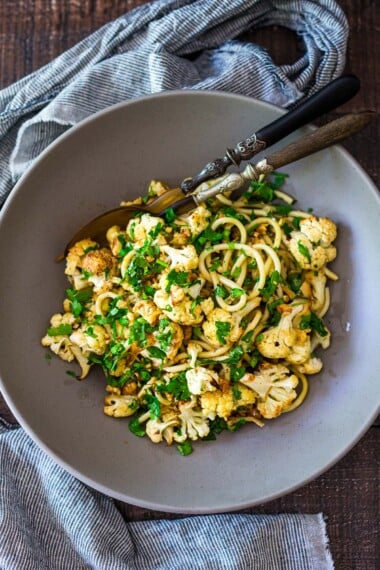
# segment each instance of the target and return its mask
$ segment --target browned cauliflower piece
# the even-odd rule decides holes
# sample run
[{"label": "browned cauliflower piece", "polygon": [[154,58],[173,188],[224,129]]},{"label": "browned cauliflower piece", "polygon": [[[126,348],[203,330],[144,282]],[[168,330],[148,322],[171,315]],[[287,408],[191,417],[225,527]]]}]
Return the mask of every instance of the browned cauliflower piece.
[{"label": "browned cauliflower piece", "polygon": [[299,385],[297,376],[291,373],[288,368],[280,364],[270,364],[266,363],[261,365],[256,373],[246,373],[240,381],[252,390],[257,393],[258,397],[257,408],[262,416],[267,419],[271,419],[279,416],[289,408],[297,396],[295,388]]}]

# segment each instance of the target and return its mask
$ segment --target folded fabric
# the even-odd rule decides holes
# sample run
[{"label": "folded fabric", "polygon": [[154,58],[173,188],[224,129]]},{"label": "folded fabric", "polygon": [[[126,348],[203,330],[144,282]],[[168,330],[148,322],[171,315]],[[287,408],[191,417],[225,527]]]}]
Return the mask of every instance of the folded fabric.
[{"label": "folded fabric", "polygon": [[[0,205],[17,180],[44,148],[67,129],[91,114],[115,103],[153,92],[176,89],[208,89],[229,91],[262,99],[284,107],[292,106],[306,96],[310,95],[341,74],[344,66],[348,29],[346,18],[336,2],[332,0],[158,0],[131,11],[106,25],[41,69],[0,91]],[[260,46],[235,40],[241,32],[271,25],[280,25],[295,31],[303,40],[306,52],[293,64],[276,66],[267,52]]]},{"label": "folded fabric", "polygon": [[37,446],[31,440],[21,428],[13,428],[0,421],[0,567],[4,570],[123,570],[186,570],[191,568],[213,570],[327,570],[334,567],[328,548],[323,515],[259,515],[231,514],[187,517],[182,519],[133,522],[125,522],[112,500],[78,481],[59,466]]}]

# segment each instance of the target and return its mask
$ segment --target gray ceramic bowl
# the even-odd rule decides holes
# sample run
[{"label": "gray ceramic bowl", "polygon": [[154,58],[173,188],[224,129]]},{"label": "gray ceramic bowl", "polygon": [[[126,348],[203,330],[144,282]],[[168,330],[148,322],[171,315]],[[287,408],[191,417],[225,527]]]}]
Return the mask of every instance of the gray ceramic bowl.
[{"label": "gray ceramic bowl", "polygon": [[1,294],[0,299],[0,361],[1,389],[12,411],[33,439],[55,460],[82,481],[111,496],[141,506],[166,511],[190,513],[206,513],[233,510],[265,502],[297,488],[327,469],[347,452],[371,424],[379,408],[379,305],[380,259],[379,252],[380,204],[376,188],[354,160],[341,147],[329,149],[284,169],[291,174],[288,190],[298,198],[300,207],[313,207],[318,214],[330,216],[339,223],[339,256],[332,266],[342,279],[332,286],[332,305],[327,319],[334,335],[331,348],[323,353],[324,371],[310,380],[310,394],[300,409],[266,424],[265,428],[246,427],[236,434],[222,434],[216,442],[199,443],[194,454],[184,458],[171,448],[132,436],[128,429],[128,420],[110,419],[102,414],[104,383],[101,372],[94,372],[82,383],[66,375],[68,365],[57,358],[46,362],[40,342],[51,314],[60,310],[66,282],[62,266],[53,260],[76,229],[102,211],[145,192],[150,179],[155,178],[174,184],[199,170],[208,160],[223,154],[225,149],[283,113],[281,109],[241,96],[204,92],[171,92],[117,105],[85,121],[48,148],[15,188],[2,211],[0,237]]}]

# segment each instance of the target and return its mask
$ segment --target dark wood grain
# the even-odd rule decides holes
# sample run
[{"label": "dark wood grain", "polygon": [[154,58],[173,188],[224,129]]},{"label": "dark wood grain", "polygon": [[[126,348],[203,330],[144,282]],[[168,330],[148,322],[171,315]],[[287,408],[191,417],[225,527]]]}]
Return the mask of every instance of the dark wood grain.
[{"label": "dark wood grain", "polygon": [[[379,510],[379,423],[378,419],[352,450],[331,469],[304,487],[282,498],[243,512],[268,513],[291,512],[322,512],[327,516],[329,537],[337,570],[373,570],[380,568],[378,524]],[[141,0],[0,0],[0,87],[4,87],[45,64],[102,25],[127,11],[145,3]],[[354,99],[326,118],[331,119],[349,111],[356,112],[368,109],[380,112],[379,30],[380,24],[380,2],[376,0],[342,0],[338,2],[346,12],[351,28],[347,57],[346,71],[356,73],[362,81],[361,91]],[[258,30],[244,35],[244,39],[264,45],[278,64],[289,63],[298,57],[304,48],[292,32],[282,28]],[[379,120],[343,144],[378,184],[380,147],[379,140]],[[179,516],[147,510],[118,502],[118,507],[128,521],[161,518],[175,518]],[[0,396],[0,414],[12,422],[16,421]]]}]

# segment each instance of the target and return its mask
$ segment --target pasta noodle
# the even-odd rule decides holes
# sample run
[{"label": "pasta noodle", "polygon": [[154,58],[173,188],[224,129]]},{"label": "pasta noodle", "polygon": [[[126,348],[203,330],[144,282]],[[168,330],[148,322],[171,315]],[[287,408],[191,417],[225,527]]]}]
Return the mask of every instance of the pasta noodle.
[{"label": "pasta noodle", "polygon": [[[185,215],[177,216],[170,208],[162,218],[142,212],[129,221],[126,228],[112,227],[107,233],[108,247],[102,247],[91,239],[81,240],[68,252],[65,271],[72,286],[67,290],[62,312],[54,315],[42,343],[64,360],[80,362],[82,380],[94,364],[102,367],[106,379],[105,414],[115,417],[134,417],[128,426],[138,436],[147,435],[154,442],[176,443],[181,455],[192,452],[192,441],[212,439],[223,430],[234,432],[246,422],[263,426],[265,421],[294,410],[302,404],[308,392],[308,377],[322,370],[322,360],[313,353],[319,347],[326,349],[330,343],[330,332],[322,320],[330,306],[330,293],[327,281],[339,279],[326,265],[335,258],[336,225],[330,220],[292,207],[293,199],[281,189],[287,175],[277,173],[252,184],[237,200],[221,195]],[[162,183],[152,181],[145,203],[168,189]]]}]

